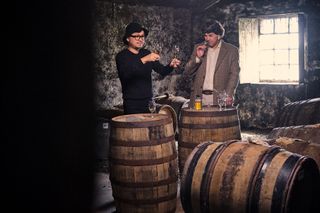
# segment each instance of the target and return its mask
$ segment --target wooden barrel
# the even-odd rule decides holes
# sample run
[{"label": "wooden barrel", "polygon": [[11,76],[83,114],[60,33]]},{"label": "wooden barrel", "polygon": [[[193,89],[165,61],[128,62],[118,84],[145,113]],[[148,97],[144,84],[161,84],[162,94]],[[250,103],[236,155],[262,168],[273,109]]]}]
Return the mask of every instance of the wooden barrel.
[{"label": "wooden barrel", "polygon": [[271,132],[268,134],[267,138],[270,139],[275,139],[281,137],[297,138],[312,143],[316,143],[320,144],[320,123],[317,124],[309,125],[292,126],[286,127],[281,127],[273,128]]},{"label": "wooden barrel", "polygon": [[175,212],[176,207],[177,185],[177,180],[178,176],[177,171],[177,152],[175,144],[173,127],[171,117],[161,114],[130,114],[116,117],[112,119],[111,129],[110,164],[110,179],[112,187],[113,196],[115,200],[117,212]]},{"label": "wooden barrel", "polygon": [[[320,144],[312,143],[299,139],[296,138],[281,137],[274,139],[266,141],[271,145],[276,145],[281,147],[291,152],[296,153],[313,158],[318,165],[318,166],[320,170]],[[317,139],[320,140],[320,138]]]},{"label": "wooden barrel", "polygon": [[171,94],[166,94],[161,96],[155,97],[156,101],[158,104],[167,105],[171,106],[175,111],[178,119],[180,119],[181,113],[181,109],[186,108],[188,107],[190,99],[187,99],[181,96],[175,96]]},{"label": "wooden barrel", "polygon": [[265,212],[273,213],[318,212],[319,208],[320,178],[320,174],[315,161],[311,158],[289,152],[277,146],[262,145],[257,143],[233,140],[223,143],[203,142],[194,149],[188,158],[186,162],[181,182],[180,196],[183,208],[187,213],[190,212],[241,213],[246,212],[250,213]]},{"label": "wooden barrel", "polygon": [[175,135],[176,134],[178,127],[178,122],[177,115],[175,111],[171,106],[167,105],[157,105],[157,109],[156,111],[160,114],[164,114],[170,116],[173,122],[173,127]]},{"label": "wooden barrel", "polygon": [[312,99],[298,101],[290,103],[284,106],[281,111],[276,122],[276,127],[292,126],[305,125],[320,123],[320,98],[314,98]]},{"label": "wooden barrel", "polygon": [[208,141],[221,142],[233,139],[241,139],[240,124],[239,119],[238,112],[236,108],[231,108],[223,111],[219,111],[219,109],[214,107],[209,108],[203,108],[203,110],[197,110],[186,108],[182,110],[179,127],[179,137],[178,141],[179,157],[179,169],[181,175],[186,159],[193,149],[200,143],[204,141]]}]

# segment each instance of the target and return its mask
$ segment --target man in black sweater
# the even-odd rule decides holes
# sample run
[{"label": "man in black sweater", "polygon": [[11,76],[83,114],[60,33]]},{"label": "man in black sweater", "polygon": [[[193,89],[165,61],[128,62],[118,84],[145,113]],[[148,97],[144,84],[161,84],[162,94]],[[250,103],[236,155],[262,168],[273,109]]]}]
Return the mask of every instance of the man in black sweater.
[{"label": "man in black sweater", "polygon": [[125,34],[123,38],[123,41],[128,47],[117,54],[116,59],[116,63],[120,80],[122,85],[123,101],[124,114],[143,113],[149,113],[148,103],[153,97],[151,72],[153,70],[163,76],[165,76],[172,72],[174,68],[180,65],[181,61],[174,57],[166,67],[159,62],[160,55],[143,48],[145,42],[145,38],[148,34],[148,31],[139,24],[134,22],[127,25]]}]

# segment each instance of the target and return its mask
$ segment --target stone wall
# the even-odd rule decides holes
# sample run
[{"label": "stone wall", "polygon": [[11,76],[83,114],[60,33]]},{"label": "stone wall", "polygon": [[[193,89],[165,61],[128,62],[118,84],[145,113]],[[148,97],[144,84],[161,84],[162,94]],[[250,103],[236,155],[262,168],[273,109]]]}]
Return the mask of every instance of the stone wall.
[{"label": "stone wall", "polygon": [[[178,71],[183,73],[183,67],[191,53],[194,43],[201,38],[202,28],[215,19],[220,20],[226,30],[225,40],[239,47],[238,34],[238,21],[240,17],[247,17],[266,14],[275,14],[297,12],[303,12],[307,15],[308,31],[308,49],[307,53],[308,63],[304,83],[296,86],[290,85],[277,85],[243,84],[239,85],[236,95],[236,101],[239,107],[241,125],[242,129],[255,128],[265,129],[273,127],[273,123],[284,104],[294,101],[316,97],[320,97],[320,14],[320,3],[316,0],[292,0],[288,1],[278,0],[259,0],[255,1],[235,0],[223,0],[206,10],[201,10],[200,7],[187,9],[158,6],[129,5],[98,1],[95,15],[96,17],[95,39],[96,51],[96,65],[95,69],[96,83],[96,108],[100,110],[111,109],[122,104],[120,82],[118,78],[115,63],[115,55],[124,47],[121,40],[126,24],[132,21],[138,21],[150,31],[145,47],[149,49],[157,48],[161,50],[161,62],[165,64],[169,62],[170,58],[173,54],[173,47],[176,43],[180,48],[180,58],[182,62],[182,68]],[[162,79],[154,73],[154,95],[161,95],[167,92],[171,94],[189,98],[190,90],[190,80],[176,72]]]},{"label": "stone wall", "polygon": [[[164,64],[168,64],[173,56],[174,45],[178,45],[180,49],[179,57],[184,59],[189,56],[191,44],[191,11],[184,9],[179,9],[167,7],[153,6],[148,7],[136,5],[119,4],[101,1],[98,0],[95,15],[96,25],[94,34],[96,38],[95,43],[96,57],[95,74],[96,78],[95,82],[96,88],[96,108],[99,110],[111,109],[122,104],[122,100],[121,85],[117,73],[115,61],[115,57],[118,52],[126,47],[122,42],[122,38],[125,30],[125,26],[132,21],[138,22],[150,31],[146,41],[146,48],[150,50],[159,48],[161,56],[160,62]],[[160,95],[167,92],[171,94],[186,96],[189,94],[184,90],[179,87],[185,86],[185,83],[181,83],[181,77],[178,70],[163,78],[154,72],[153,76],[154,84],[153,86],[155,95]]]}]

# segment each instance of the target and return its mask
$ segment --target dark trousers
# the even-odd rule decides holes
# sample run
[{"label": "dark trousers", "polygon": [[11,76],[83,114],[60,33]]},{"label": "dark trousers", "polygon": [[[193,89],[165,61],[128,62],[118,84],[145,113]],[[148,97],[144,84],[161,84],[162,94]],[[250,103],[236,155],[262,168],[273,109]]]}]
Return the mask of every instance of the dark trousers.
[{"label": "dark trousers", "polygon": [[124,114],[128,114],[145,113],[150,113],[148,106],[148,103],[151,98],[148,98],[144,99],[127,99],[123,101]]}]

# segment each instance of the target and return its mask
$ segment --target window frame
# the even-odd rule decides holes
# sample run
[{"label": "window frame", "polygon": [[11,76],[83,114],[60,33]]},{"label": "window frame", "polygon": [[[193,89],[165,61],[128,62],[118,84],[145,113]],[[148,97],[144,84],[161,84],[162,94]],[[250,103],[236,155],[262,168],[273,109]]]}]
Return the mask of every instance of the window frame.
[{"label": "window frame", "polygon": [[[293,84],[295,85],[304,83],[304,77],[307,70],[307,29],[306,14],[302,13],[286,13],[284,14],[278,14],[262,15],[251,17],[245,17],[239,18],[239,51],[241,72],[240,73],[240,84],[246,83],[257,84],[283,84],[288,85]],[[298,19],[298,58],[298,70],[298,82],[290,81],[284,81],[278,80],[267,82],[269,81],[260,81],[260,72],[258,60],[250,60],[250,55],[259,54],[260,51],[259,42],[261,34],[260,33],[260,21],[263,19],[275,19],[283,17],[291,17],[296,16]],[[243,31],[249,29],[249,32],[245,32]],[[243,25],[248,25],[249,22],[250,27]],[[252,47],[247,46],[252,44]]]}]

